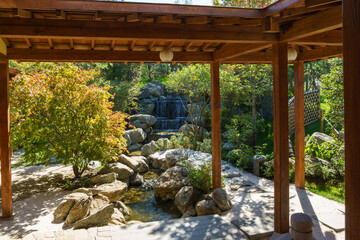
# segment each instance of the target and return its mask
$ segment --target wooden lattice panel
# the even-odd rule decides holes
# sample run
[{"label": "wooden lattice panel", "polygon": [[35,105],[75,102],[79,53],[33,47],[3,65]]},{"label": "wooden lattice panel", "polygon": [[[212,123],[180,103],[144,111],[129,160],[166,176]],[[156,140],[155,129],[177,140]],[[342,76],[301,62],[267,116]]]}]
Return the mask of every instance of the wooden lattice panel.
[{"label": "wooden lattice panel", "polygon": [[[320,91],[318,90],[312,90],[314,91],[305,92],[304,95],[305,112],[304,117],[305,126],[319,119],[320,117]],[[293,135],[295,131],[295,101],[294,103],[295,98],[293,97],[289,102],[288,106],[289,110],[289,136]]]}]

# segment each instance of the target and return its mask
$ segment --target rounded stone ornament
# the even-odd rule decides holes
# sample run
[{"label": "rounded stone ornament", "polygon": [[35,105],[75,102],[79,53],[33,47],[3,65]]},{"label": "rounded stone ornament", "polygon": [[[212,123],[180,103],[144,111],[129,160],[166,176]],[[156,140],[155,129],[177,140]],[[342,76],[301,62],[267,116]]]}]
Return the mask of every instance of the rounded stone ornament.
[{"label": "rounded stone ornament", "polygon": [[294,230],[301,233],[307,233],[312,231],[313,222],[312,221],[311,217],[306,214],[302,213],[295,213],[291,215],[291,225]]}]

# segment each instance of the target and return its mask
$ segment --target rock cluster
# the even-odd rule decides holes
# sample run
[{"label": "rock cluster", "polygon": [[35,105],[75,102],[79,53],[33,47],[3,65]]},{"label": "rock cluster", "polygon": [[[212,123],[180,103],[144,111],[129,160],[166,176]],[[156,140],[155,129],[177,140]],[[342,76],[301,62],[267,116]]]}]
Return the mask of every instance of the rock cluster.
[{"label": "rock cluster", "polygon": [[82,188],[74,190],[71,194],[67,195],[63,201],[58,206],[54,212],[54,222],[58,223],[65,222],[66,227],[74,227],[74,229],[108,225],[114,224],[117,225],[126,223],[125,216],[130,215],[130,211],[121,200],[124,196],[128,188],[128,185],[141,185],[144,181],[140,173],[148,172],[149,168],[146,158],[142,156],[130,157],[125,155],[121,155],[117,162],[108,164],[101,169],[98,174],[90,180],[97,185],[92,188]]}]

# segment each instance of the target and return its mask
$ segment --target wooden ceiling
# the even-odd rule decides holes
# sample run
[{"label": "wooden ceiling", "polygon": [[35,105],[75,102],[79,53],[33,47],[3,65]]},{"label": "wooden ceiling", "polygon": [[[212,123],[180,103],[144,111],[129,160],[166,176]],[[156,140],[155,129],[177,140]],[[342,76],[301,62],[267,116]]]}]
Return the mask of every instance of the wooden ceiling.
[{"label": "wooden ceiling", "polygon": [[7,46],[8,58],[23,61],[87,61],[118,62],[160,62],[159,53],[166,46],[174,51],[174,62],[204,62],[219,61],[223,63],[270,63],[272,58],[272,42],[285,41],[299,53],[297,61],[314,61],[342,55],[342,0],[283,0],[263,9],[249,9],[159,4],[155,4],[70,0],[48,0],[44,1],[16,0],[0,0],[0,36]]}]

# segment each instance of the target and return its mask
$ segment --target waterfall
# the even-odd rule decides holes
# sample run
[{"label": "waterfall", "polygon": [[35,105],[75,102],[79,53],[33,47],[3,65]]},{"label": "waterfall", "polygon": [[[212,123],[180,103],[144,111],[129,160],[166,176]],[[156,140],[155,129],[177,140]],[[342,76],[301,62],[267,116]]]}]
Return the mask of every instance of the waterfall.
[{"label": "waterfall", "polygon": [[184,109],[184,105],[186,106],[187,102],[186,101],[178,100],[161,100],[155,102],[155,114],[154,114],[157,119],[157,121],[153,127],[154,131],[174,131],[172,132],[178,131],[180,127],[184,124],[187,117],[187,113],[185,107]]}]

